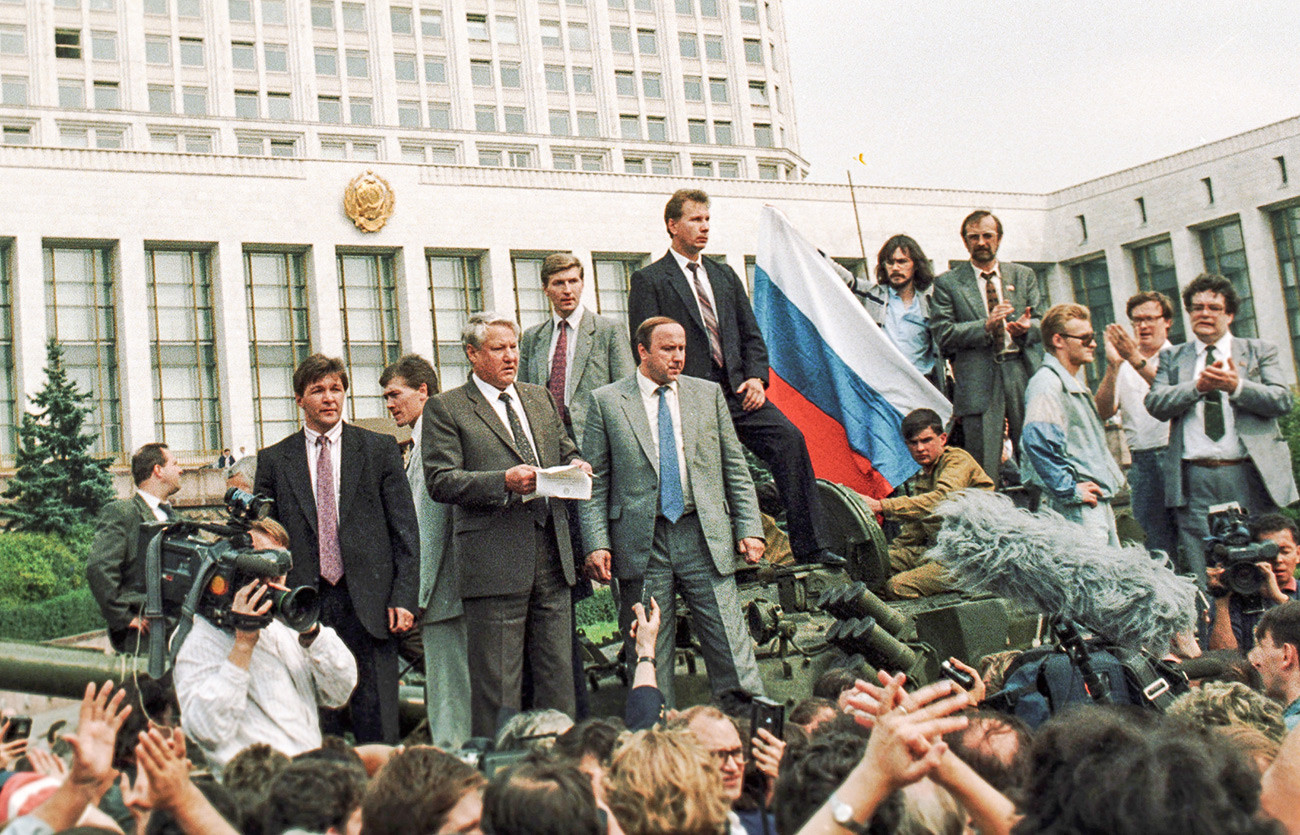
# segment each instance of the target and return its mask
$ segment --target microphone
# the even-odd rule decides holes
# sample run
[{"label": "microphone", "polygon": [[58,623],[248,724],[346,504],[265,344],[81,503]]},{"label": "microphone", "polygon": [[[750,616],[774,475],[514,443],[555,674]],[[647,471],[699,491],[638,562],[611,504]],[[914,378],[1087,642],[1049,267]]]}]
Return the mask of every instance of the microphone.
[{"label": "microphone", "polygon": [[1194,629],[1196,586],[1191,579],[1177,575],[1170,566],[1137,545],[1115,548],[1049,508],[1033,513],[1016,507],[1008,496],[989,491],[965,489],[942,503],[934,511],[943,519],[936,545],[926,553],[953,574],[958,588],[1012,599],[1051,615],[1067,618],[1115,644],[1162,653],[1176,634]]}]

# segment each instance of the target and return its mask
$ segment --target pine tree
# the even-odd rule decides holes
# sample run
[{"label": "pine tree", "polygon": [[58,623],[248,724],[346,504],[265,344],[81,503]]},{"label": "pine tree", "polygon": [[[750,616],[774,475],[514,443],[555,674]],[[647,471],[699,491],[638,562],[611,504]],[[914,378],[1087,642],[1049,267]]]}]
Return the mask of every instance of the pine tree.
[{"label": "pine tree", "polygon": [[2,509],[11,520],[10,528],[65,535],[78,525],[92,521],[103,505],[113,497],[112,481],[107,469],[109,462],[95,459],[90,451],[96,441],[93,433],[83,431],[87,416],[92,410],[90,393],[80,391],[75,381],[70,379],[62,363],[63,349],[52,338],[47,344],[46,382],[43,388],[31,401],[35,411],[23,414],[19,431],[17,470],[3,495],[13,501]]}]

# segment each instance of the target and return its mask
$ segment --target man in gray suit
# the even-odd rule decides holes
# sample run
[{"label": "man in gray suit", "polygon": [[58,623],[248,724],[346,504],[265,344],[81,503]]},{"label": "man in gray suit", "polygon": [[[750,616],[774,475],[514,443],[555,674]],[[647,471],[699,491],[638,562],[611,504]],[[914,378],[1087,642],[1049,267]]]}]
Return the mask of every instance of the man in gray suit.
[{"label": "man in gray suit", "polygon": [[635,658],[632,664],[654,663],[658,686],[670,707],[674,702],[675,594],[680,591],[690,608],[714,694],[737,687],[757,696],[763,693],[751,639],[746,631],[733,574],[737,552],[749,563],[758,563],[765,547],[757,500],[744,455],[720,386],[707,380],[681,375],[687,349],[685,328],[668,317],[652,317],[637,327],[636,342],[641,364],[636,374],[594,391],[588,401],[582,448],[595,473],[592,498],[580,506],[589,576],[604,583],[619,577],[621,630],[627,635],[634,604],[652,596],[660,605],[662,624],[654,658]]},{"label": "man in gray suit", "polygon": [[963,220],[960,234],[972,259],[942,274],[935,280],[930,309],[930,327],[941,354],[952,361],[954,381],[953,401],[954,415],[960,418],[964,446],[994,478],[1000,469],[1004,425],[1009,425],[1010,436],[1017,449],[1024,416],[1024,399],[1028,379],[1042,361],[1042,348],[1039,328],[1042,304],[1036,276],[1030,268],[996,259],[1002,233],[1000,220],[987,211],[977,210]]},{"label": "man in gray suit", "polygon": [[1290,411],[1293,400],[1279,364],[1276,346],[1259,339],[1234,338],[1228,331],[1238,307],[1238,298],[1230,281],[1221,275],[1203,274],[1187,285],[1183,292],[1183,303],[1190,316],[1195,340],[1162,351],[1155,379],[1143,403],[1153,419],[1171,421],[1164,491],[1167,505],[1177,509],[1182,567],[1205,585],[1204,537],[1207,531],[1206,513],[1212,505],[1236,501],[1255,518],[1298,501],[1288,447],[1279,430],[1276,419]]},{"label": "man in gray suit", "polygon": [[411,427],[412,445],[405,466],[414,502],[420,538],[419,622],[425,669],[425,703],[432,745],[454,752],[470,735],[469,678],[467,640],[460,589],[460,573],[451,544],[451,507],[434,501],[427,490],[422,455],[423,410],[427,399],[439,389],[436,372],[426,358],[410,353],[385,369],[379,380],[387,408],[398,426]]},{"label": "man in gray suit", "polygon": [[524,659],[531,668],[535,708],[555,708],[572,715],[574,708],[571,644],[570,587],[576,582],[566,511],[558,499],[528,498],[537,488],[537,469],[573,463],[590,472],[562,423],[555,401],[543,387],[517,382],[519,326],[512,320],[489,313],[471,315],[461,337],[473,372],[465,385],[430,398],[425,405],[421,444],[426,479],[432,499],[453,505],[454,552],[461,569],[461,590],[468,633],[473,735],[494,737],[503,710],[508,713],[520,709]]}]

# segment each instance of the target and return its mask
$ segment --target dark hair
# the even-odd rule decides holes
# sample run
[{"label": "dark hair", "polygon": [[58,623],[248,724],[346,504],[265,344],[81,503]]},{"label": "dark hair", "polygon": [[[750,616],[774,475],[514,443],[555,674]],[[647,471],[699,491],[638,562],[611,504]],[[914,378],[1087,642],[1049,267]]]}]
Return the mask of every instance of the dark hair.
[{"label": "dark hair", "polygon": [[1172,320],[1174,312],[1171,300],[1165,294],[1155,291],[1144,291],[1131,296],[1126,303],[1126,315],[1131,319],[1133,311],[1136,307],[1146,303],[1155,302],[1160,305],[1163,319]]},{"label": "dark hair", "polygon": [[342,832],[350,815],[360,804],[366,787],[364,774],[349,766],[319,759],[295,759],[271,780],[263,810],[263,835],[277,835],[294,828],[323,833],[332,826]]},{"label": "dark hair", "polygon": [[813,696],[804,699],[795,704],[787,715],[787,724],[801,726],[809,724],[818,714],[826,710],[838,712],[838,701],[822,697]]},{"label": "dark hair", "polygon": [[1003,228],[999,219],[989,211],[980,209],[972,212],[962,221],[960,232],[960,236],[964,241],[967,228],[972,225],[977,224],[985,218],[993,218],[998,236],[1001,237],[1003,233]]},{"label": "dark hair", "polygon": [[708,206],[710,202],[708,195],[704,191],[697,189],[680,189],[672,195],[665,206],[664,215],[665,224],[671,220],[678,220],[682,216],[684,204],[688,201]]},{"label": "dark hair", "polygon": [[919,408],[908,413],[903,419],[900,425],[900,432],[906,441],[910,441],[927,429],[932,429],[937,436],[945,433],[942,418],[934,411],[927,408]]},{"label": "dark hair", "polygon": [[298,754],[293,757],[293,761],[322,761],[342,765],[358,771],[366,778],[368,773],[364,763],[359,754],[341,737],[333,735],[324,735],[322,741],[321,746]]},{"label": "dark hair", "polygon": [[[943,736],[954,754],[967,763],[984,780],[1004,794],[1013,789],[1019,789],[1028,778],[1027,768],[1032,735],[1029,726],[1018,717],[989,710],[977,709],[964,712],[969,719],[968,727]],[[1000,749],[991,743],[995,740],[1014,741],[1014,749]]]},{"label": "dark hair", "polygon": [[917,291],[924,292],[932,285],[934,278],[930,263],[916,241],[907,235],[898,234],[888,239],[878,253],[876,267],[876,276],[878,283],[885,284],[888,278],[886,263],[896,250],[902,249],[914,264],[913,285]]},{"label": "dark hair", "polygon": [[[195,778],[194,784],[222,818],[233,826],[237,826],[241,823],[242,811],[234,795],[222,785],[210,779]],[[166,810],[156,809],[150,814],[148,824],[141,835],[184,835],[187,831]]]},{"label": "dark hair", "polygon": [[295,396],[299,397],[303,396],[309,386],[330,375],[338,375],[344,390],[348,389],[349,382],[345,365],[341,359],[330,357],[317,353],[308,357],[299,364],[292,375]]},{"label": "dark hair", "polygon": [[811,695],[828,699],[838,704],[838,698],[841,692],[853,687],[860,676],[858,671],[845,667],[830,667],[816,680]]},{"label": "dark hair", "polygon": [[497,775],[489,784],[484,794],[481,826],[486,835],[601,835],[607,830],[599,814],[591,779],[573,766],[551,762],[525,762]]},{"label": "dark hair", "polygon": [[677,321],[665,316],[654,316],[645,320],[637,327],[635,335],[635,340],[637,344],[649,351],[651,347],[653,331],[660,326],[670,324],[680,324]]},{"label": "dark hair", "polygon": [[260,832],[262,807],[268,795],[271,782],[291,762],[289,757],[264,743],[254,743],[237,753],[224,767],[222,773],[223,784],[239,802],[243,813],[243,831],[255,828]]},{"label": "dark hair", "polygon": [[[783,757],[771,804],[774,813],[778,834],[791,835],[800,829],[826,801],[862,759],[868,739],[855,734],[827,733],[816,735],[797,755]],[[898,793],[894,793],[875,811],[868,832],[894,833],[902,809],[902,802]]]},{"label": "dark hair", "polygon": [[426,385],[426,395],[431,396],[439,392],[437,373],[428,360],[417,354],[411,353],[403,356],[385,368],[379,379],[379,386],[387,387],[394,378],[400,379],[409,388],[418,389],[421,384]]},{"label": "dark hair", "polygon": [[1256,636],[1269,636],[1275,644],[1292,644],[1300,652],[1300,601],[1291,601],[1267,609],[1261,616],[1256,627]]},{"label": "dark hair", "polygon": [[579,270],[579,279],[584,278],[584,269],[581,261],[571,253],[565,252],[558,252],[547,255],[543,260],[540,271],[540,277],[543,289],[547,287],[551,276],[575,267]]},{"label": "dark hair", "polygon": [[1284,531],[1289,531],[1295,544],[1300,545],[1300,528],[1292,518],[1279,513],[1269,513],[1250,519],[1249,527],[1253,540],[1259,540],[1265,535]]},{"label": "dark hair", "polygon": [[131,469],[133,480],[136,486],[141,485],[152,476],[154,468],[165,465],[165,456],[163,450],[168,449],[168,444],[160,442],[151,442],[144,445],[135,452],[131,460]]},{"label": "dark hair", "polygon": [[598,718],[589,718],[578,723],[555,739],[553,753],[579,762],[588,753],[602,763],[607,764],[611,758],[620,734],[625,729],[621,723],[612,719]]},{"label": "dark hair", "polygon": [[1223,296],[1226,312],[1233,315],[1237,313],[1239,301],[1236,291],[1229,279],[1221,275],[1212,273],[1204,273],[1191,281],[1183,290],[1182,297],[1184,307],[1190,314],[1192,306],[1192,300],[1195,295],[1206,292],[1217,294]]},{"label": "dark hair", "polygon": [[422,835],[440,830],[448,812],[468,793],[479,790],[486,781],[481,773],[453,756],[430,746],[415,746],[394,754],[376,776],[367,789],[362,804],[363,829],[369,835]]}]

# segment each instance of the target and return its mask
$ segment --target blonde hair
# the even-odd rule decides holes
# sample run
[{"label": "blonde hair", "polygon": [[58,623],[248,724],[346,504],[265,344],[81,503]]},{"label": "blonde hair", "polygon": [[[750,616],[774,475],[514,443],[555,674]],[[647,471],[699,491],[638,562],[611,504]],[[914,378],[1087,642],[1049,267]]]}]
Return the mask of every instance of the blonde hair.
[{"label": "blonde hair", "polygon": [[1078,304],[1070,303],[1055,305],[1048,309],[1041,322],[1040,330],[1042,343],[1050,350],[1052,346],[1052,337],[1058,334],[1064,334],[1066,324],[1074,319],[1090,322],[1090,314],[1088,308]]},{"label": "blonde hair", "polygon": [[721,772],[710,764],[708,753],[687,732],[672,730],[645,730],[632,735],[615,753],[605,777],[606,802],[626,835],[718,835],[727,826],[729,805],[723,794]]}]

